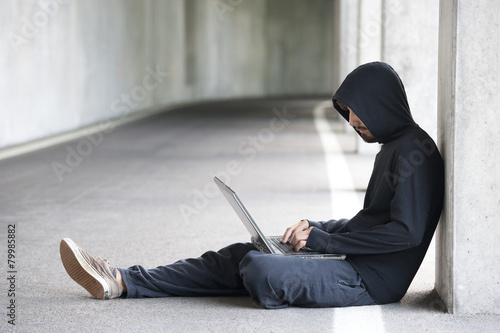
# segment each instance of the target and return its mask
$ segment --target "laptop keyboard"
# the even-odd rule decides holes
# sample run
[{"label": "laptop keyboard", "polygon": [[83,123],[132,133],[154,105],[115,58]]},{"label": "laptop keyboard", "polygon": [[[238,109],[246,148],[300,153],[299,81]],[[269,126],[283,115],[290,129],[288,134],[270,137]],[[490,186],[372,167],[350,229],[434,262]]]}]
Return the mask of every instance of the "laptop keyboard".
[{"label": "laptop keyboard", "polygon": [[267,237],[267,238],[276,248],[280,249],[283,253],[287,253],[292,252],[294,251],[292,245],[288,243],[282,243],[281,244],[280,239],[272,237]]}]

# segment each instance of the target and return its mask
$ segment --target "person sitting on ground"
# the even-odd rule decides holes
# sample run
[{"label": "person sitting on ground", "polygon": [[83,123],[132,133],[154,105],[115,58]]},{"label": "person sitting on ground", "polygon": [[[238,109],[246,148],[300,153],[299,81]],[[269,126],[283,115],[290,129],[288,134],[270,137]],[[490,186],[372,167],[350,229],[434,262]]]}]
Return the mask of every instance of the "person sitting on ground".
[{"label": "person sitting on ground", "polygon": [[127,268],[110,267],[108,261],[91,255],[67,237],[60,242],[60,254],[64,267],[71,278],[97,299],[184,296],[204,296],[249,295],[256,304],[266,308],[281,308],[289,306],[316,307],[338,307],[392,303],[402,299],[420,266],[430,243],[442,210],[444,193],[444,173],[443,162],[433,139],[413,121],[402,81],[392,67],[382,62],[374,62],[359,66],[347,76],[332,98],[334,107],[366,142],[383,144],[376,157],[373,170],[366,192],[363,207],[353,218],[318,222],[303,220],[286,229],[281,242],[290,242],[296,251],[305,246],[320,252],[346,254],[346,260],[313,260],[259,252],[252,244],[235,243],[216,252],[210,251],[197,258],[181,260],[171,264],[150,269],[137,265]]}]

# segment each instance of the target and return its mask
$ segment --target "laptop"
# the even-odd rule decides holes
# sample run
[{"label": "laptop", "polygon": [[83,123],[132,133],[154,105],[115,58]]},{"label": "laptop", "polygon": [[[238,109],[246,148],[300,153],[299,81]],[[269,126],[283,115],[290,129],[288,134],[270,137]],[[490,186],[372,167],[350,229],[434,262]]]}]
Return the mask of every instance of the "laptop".
[{"label": "laptop", "polygon": [[307,248],[304,248],[298,251],[294,250],[291,244],[286,243],[286,244],[279,242],[283,238],[280,236],[264,236],[258,226],[234,191],[217,177],[213,177],[215,182],[247,229],[251,236],[251,241],[256,247],[260,251],[264,253],[276,254],[280,254],[284,255],[310,259],[327,259],[344,260],[347,255],[341,254],[327,254],[319,252],[316,252]]}]

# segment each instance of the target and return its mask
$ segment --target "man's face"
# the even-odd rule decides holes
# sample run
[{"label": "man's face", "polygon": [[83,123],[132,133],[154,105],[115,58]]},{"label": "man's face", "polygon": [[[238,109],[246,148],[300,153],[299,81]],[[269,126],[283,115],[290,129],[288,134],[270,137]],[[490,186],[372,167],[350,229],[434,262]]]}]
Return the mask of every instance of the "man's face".
[{"label": "man's face", "polygon": [[355,128],[360,134],[363,140],[368,143],[373,143],[378,142],[377,140],[371,133],[364,124],[355,114],[348,106],[347,108],[349,111],[349,125]]}]

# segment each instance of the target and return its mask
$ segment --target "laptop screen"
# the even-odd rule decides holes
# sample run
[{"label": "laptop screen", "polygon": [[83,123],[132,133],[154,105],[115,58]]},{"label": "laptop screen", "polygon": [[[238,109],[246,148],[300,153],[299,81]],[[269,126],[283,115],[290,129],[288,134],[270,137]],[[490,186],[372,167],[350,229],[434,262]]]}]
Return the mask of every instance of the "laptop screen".
[{"label": "laptop screen", "polygon": [[271,252],[275,252],[268,242],[261,231],[258,227],[253,219],[242,203],[239,199],[235,192],[218,178],[214,176],[214,180],[230,204],[245,226],[252,237],[257,241],[267,246]]}]

